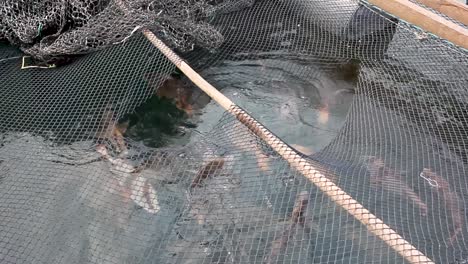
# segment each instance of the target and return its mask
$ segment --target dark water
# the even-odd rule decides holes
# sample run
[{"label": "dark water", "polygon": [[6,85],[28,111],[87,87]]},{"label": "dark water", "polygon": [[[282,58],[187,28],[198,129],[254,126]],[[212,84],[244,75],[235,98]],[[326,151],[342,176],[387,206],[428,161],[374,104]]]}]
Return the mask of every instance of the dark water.
[{"label": "dark water", "polygon": [[129,127],[125,135],[125,136],[140,142],[149,147],[161,147],[173,144],[181,141],[185,135],[184,127],[186,127],[188,122],[190,122],[183,111],[179,110],[175,105],[174,101],[166,98],[161,98],[156,95],[154,95],[142,105],[137,108],[135,112],[126,116],[119,121],[122,122],[129,121]]}]

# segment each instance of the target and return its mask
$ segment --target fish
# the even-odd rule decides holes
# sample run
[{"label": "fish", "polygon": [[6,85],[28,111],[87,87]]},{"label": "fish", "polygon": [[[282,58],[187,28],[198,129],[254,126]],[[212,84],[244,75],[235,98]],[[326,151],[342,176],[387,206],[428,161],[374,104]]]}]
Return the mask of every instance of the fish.
[{"label": "fish", "polygon": [[329,113],[329,108],[328,104],[325,104],[325,105],[319,108],[318,111],[318,122],[323,125],[328,123],[329,119],[330,111]]},{"label": "fish", "polygon": [[137,168],[134,166],[130,164],[123,159],[119,158],[114,158],[110,156],[107,149],[103,144],[99,144],[96,148],[96,151],[104,158],[110,162],[113,166],[116,171],[123,173],[132,173],[137,172]]},{"label": "fish", "polygon": [[288,227],[284,231],[282,235],[277,239],[272,242],[270,254],[265,261],[266,264],[270,264],[274,262],[277,258],[277,257],[286,246],[289,240],[294,234],[296,230],[296,225],[299,225],[306,229],[310,233],[309,227],[304,224],[306,224],[305,217],[306,212],[308,204],[309,197],[309,193],[306,191],[302,191],[297,195],[291,216],[291,221]]},{"label": "fish", "polygon": [[[160,211],[160,207],[155,189],[152,186],[147,179],[136,174],[142,170],[132,165],[120,158],[114,158],[109,155],[107,148],[101,144],[96,147],[96,151],[101,154],[103,158],[109,161],[113,166],[113,171],[117,173],[124,178],[116,181],[120,187],[120,191],[125,199],[132,199],[137,205],[141,207],[146,211],[152,214],[155,214]],[[130,184],[126,183],[129,179],[131,180]]]},{"label": "fish", "polygon": [[423,178],[434,188],[441,197],[449,213],[450,213],[453,225],[453,232],[450,236],[448,241],[451,245],[455,241],[458,235],[462,232],[464,223],[465,221],[462,213],[460,209],[460,205],[461,203],[460,198],[454,190],[452,190],[448,181],[429,168],[423,168],[423,169],[420,175]]},{"label": "fish", "polygon": [[318,116],[317,120],[320,124],[325,125],[327,124],[330,118],[330,109],[333,109],[338,105],[351,101],[352,96],[354,95],[354,90],[346,88],[342,89],[340,89],[334,92],[332,96],[329,98],[324,98],[323,101],[322,105],[318,108]]},{"label": "fish", "polygon": [[106,109],[103,113],[101,118],[102,130],[98,133],[98,137],[109,140],[111,144],[115,147],[118,152],[125,154],[127,153],[127,147],[123,135],[129,127],[129,121],[124,122],[119,124],[116,119],[116,115],[114,111],[110,110],[111,106],[107,105]]},{"label": "fish", "polygon": [[158,73],[150,73],[146,75],[146,79],[150,85],[150,86],[157,87],[156,91],[156,95],[161,98],[166,98],[174,101],[177,108],[186,113],[190,118],[193,114],[194,108],[192,104],[192,100],[194,89],[186,84],[182,79],[169,76],[168,77]]},{"label": "fish", "polygon": [[131,121],[128,120],[122,123],[117,123],[114,127],[112,134],[113,137],[116,142],[117,148],[118,146],[118,151],[124,154],[124,156],[127,152],[127,148],[126,144],[124,140],[124,136],[123,136],[127,130]]},{"label": "fish", "polygon": [[135,203],[141,207],[146,211],[152,214],[158,213],[161,209],[158,201],[156,191],[148,181],[148,180],[141,176],[137,176],[132,182],[130,187],[131,193],[130,197]]},{"label": "fish", "polygon": [[[271,172],[270,162],[270,157],[267,155],[257,146],[255,149],[255,154],[257,162],[257,165],[260,169],[262,171],[265,173]],[[296,150],[307,156],[309,156],[313,154],[314,153],[312,149],[300,145],[294,144],[289,145],[295,150]]]},{"label": "fish", "polygon": [[387,167],[382,159],[375,157],[367,157],[367,167],[370,173],[370,180],[371,186],[375,187],[380,186],[385,189],[403,197],[405,197],[418,207],[422,216],[426,216],[428,212],[428,207],[426,203],[416,194],[414,190],[404,182],[400,174],[393,169]]},{"label": "fish", "polygon": [[194,180],[192,181],[191,188],[194,188],[200,186],[203,180],[204,180],[210,176],[217,173],[222,169],[225,164],[225,160],[222,158],[217,158],[215,159],[210,161],[199,170]]},{"label": "fish", "polygon": [[308,204],[308,199],[309,195],[307,191],[301,191],[297,196],[295,204],[293,209],[292,216],[292,222],[304,226],[305,221],[305,217],[304,217]]},{"label": "fish", "polygon": [[255,149],[255,154],[257,162],[257,165],[260,169],[262,171],[267,174],[270,170],[271,171],[269,164],[269,159],[267,155],[263,153],[263,151],[258,148]]},{"label": "fish", "polygon": [[193,108],[191,104],[189,103],[191,95],[191,89],[186,89],[184,84],[178,79],[170,77],[161,85],[155,94],[161,98],[174,99],[176,107],[180,110],[185,112],[188,116],[192,116]]}]

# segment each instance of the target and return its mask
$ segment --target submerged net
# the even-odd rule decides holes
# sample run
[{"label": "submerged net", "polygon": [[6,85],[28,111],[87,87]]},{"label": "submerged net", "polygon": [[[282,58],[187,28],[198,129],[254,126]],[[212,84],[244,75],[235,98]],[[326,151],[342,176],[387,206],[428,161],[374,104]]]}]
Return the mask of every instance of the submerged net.
[{"label": "submerged net", "polygon": [[[272,131],[287,143],[313,146],[314,154],[296,152],[386,224],[403,238],[436,263],[466,263],[468,259],[466,208],[468,183],[466,177],[468,158],[468,52],[394,18],[370,5],[353,1],[99,1],[43,1],[39,5],[24,1],[7,1],[0,9],[0,36],[21,50],[5,45],[0,50],[0,263],[410,263],[391,247],[393,236],[384,241],[373,234],[371,226],[362,224],[340,206],[232,115],[211,102],[198,115],[215,115],[216,123],[202,122],[187,143],[156,148],[121,133],[122,119],[167,85],[166,78],[177,68],[140,34],[140,28],[147,27],[174,49],[211,83],[236,101],[259,94],[263,96],[240,104],[245,109],[264,103],[269,112],[252,115],[265,125],[279,127]],[[37,63],[62,61],[73,56],[73,61],[52,69],[20,69],[22,53],[32,56]],[[333,115],[341,111],[347,113],[341,125],[334,124]],[[321,142],[324,128],[330,142]],[[296,96],[292,99],[286,96],[291,89]]]}]

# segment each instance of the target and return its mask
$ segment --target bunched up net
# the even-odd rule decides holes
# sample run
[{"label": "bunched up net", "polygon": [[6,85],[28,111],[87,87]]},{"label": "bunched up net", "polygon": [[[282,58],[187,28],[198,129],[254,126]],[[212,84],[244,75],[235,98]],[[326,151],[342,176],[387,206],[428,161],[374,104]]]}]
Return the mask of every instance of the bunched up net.
[{"label": "bunched up net", "polygon": [[[454,263],[467,263],[467,189],[466,168],[468,161],[468,58],[467,50],[396,17],[369,2],[306,0],[205,0],[149,1],[50,0],[38,2],[5,0],[0,9],[0,39],[8,43],[0,48],[0,263]],[[184,145],[156,147],[130,137],[125,119],[156,94],[178,92],[181,85],[199,87],[213,99],[200,110],[192,109],[195,102],[178,101],[178,106],[198,115],[215,115],[218,122],[203,124]],[[291,140],[292,135],[303,138],[303,142],[314,146],[314,151],[308,151]],[[170,87],[176,68],[184,74],[179,84]],[[263,103],[269,111],[261,115],[249,109]],[[333,115],[346,111],[342,125],[335,125]],[[241,98],[252,98],[256,90],[265,92],[250,104]],[[323,125],[330,142],[324,142],[319,124]],[[293,99],[283,94],[292,89],[297,96]],[[466,25],[457,22],[458,32],[466,31]],[[268,128],[283,123],[285,129]]]}]

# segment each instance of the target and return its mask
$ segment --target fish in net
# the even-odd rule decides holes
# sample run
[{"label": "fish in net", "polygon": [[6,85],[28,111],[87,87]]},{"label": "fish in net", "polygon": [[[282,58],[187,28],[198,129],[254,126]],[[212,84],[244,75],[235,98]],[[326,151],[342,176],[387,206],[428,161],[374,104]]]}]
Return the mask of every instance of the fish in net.
[{"label": "fish in net", "polygon": [[[466,249],[466,219],[467,107],[467,52],[431,35],[420,38],[422,30],[396,19],[368,4],[351,1],[298,1],[71,1],[43,2],[37,5],[21,1],[5,1],[0,20],[0,36],[20,50],[7,46],[0,47],[0,134],[0,259],[2,263],[464,263],[468,257]],[[237,95],[254,96],[253,88],[265,90],[264,96],[288,100],[286,108],[268,104],[269,113],[289,127],[270,131],[267,127],[277,124],[255,113],[247,114],[249,107],[237,106],[227,99],[218,104],[207,102],[200,112],[189,107],[188,111],[198,119],[212,113],[215,123],[202,122],[190,140],[181,146],[152,147],[129,136],[132,124],[122,121],[155,94],[177,97],[179,109],[186,109],[188,93],[181,97],[166,92],[169,76],[178,67],[188,71],[188,65],[224,93],[234,90]],[[25,54],[42,63],[52,63],[73,56],[73,62],[53,68],[20,69],[21,57]],[[154,34],[181,56],[172,60],[145,38]],[[352,98],[342,125],[335,129],[331,125],[346,95]],[[310,153],[289,138],[300,129],[313,132],[302,137],[303,142],[317,142]],[[285,84],[295,85],[296,99],[285,96]],[[318,130],[331,135],[331,141],[321,144]],[[244,104],[259,105],[258,100]],[[294,126],[302,120],[304,126]]]}]

